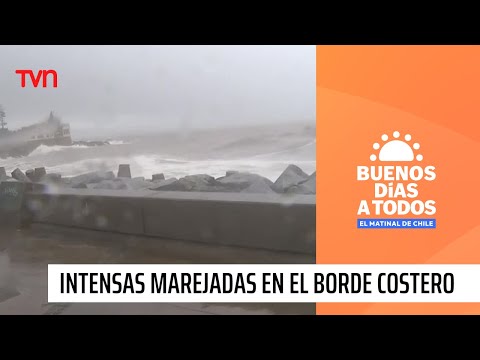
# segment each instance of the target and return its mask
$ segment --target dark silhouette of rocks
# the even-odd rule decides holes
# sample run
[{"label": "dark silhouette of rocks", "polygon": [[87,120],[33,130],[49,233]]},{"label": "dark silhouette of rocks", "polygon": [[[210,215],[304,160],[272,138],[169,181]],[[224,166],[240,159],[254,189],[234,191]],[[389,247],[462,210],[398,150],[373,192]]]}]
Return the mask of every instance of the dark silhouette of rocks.
[{"label": "dark silhouette of rocks", "polygon": [[99,171],[91,172],[72,177],[63,178],[61,174],[55,173],[47,173],[43,166],[34,170],[30,169],[25,174],[18,168],[12,172],[12,178],[7,176],[4,168],[0,168],[0,181],[38,182],[44,184],[53,184],[57,186],[78,189],[93,189],[147,191],[224,192],[259,194],[279,193],[292,194],[316,194],[316,171],[309,176],[296,165],[290,165],[286,168],[275,182],[257,174],[246,172],[240,172],[232,170],[227,171],[226,175],[216,179],[208,174],[189,175],[181,178],[171,178],[165,179],[164,173],[154,174],[151,180],[147,180],[143,177],[131,177],[130,166],[126,164],[121,164],[118,169],[117,177],[112,171]]}]

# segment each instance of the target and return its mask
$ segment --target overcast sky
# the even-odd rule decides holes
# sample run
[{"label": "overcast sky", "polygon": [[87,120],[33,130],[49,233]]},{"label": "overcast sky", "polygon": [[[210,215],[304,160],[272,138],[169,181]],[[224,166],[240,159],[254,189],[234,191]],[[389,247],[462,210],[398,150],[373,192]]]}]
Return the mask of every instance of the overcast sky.
[{"label": "overcast sky", "polygon": [[[12,129],[35,122],[48,116],[49,111],[53,110],[65,121],[70,123],[74,134],[81,136],[92,134],[109,136],[128,131],[137,132],[177,129],[184,127],[196,128],[282,122],[315,122],[315,46],[91,46],[59,46],[0,46],[0,102],[6,110],[8,126]],[[14,73],[16,69],[52,69],[58,72],[58,88],[33,88],[27,76],[27,87],[20,88],[20,75]]]}]

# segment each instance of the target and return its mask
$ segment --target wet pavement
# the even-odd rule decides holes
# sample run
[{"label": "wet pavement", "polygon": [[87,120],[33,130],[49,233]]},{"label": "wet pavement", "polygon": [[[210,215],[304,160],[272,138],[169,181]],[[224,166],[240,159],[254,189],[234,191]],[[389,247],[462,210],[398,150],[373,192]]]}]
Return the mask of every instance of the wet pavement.
[{"label": "wet pavement", "polygon": [[88,303],[62,304],[49,304],[47,300],[47,265],[57,263],[91,263],[140,264],[185,263],[235,264],[260,263],[264,264],[299,263],[315,263],[314,256],[216,246],[153,238],[41,225],[35,225],[27,229],[0,232],[0,314],[76,315],[103,314],[161,314],[170,315],[195,314],[199,315],[226,314],[236,315],[249,314],[267,315],[272,314],[315,314],[315,304],[245,304],[202,304],[192,303],[92,304]]}]

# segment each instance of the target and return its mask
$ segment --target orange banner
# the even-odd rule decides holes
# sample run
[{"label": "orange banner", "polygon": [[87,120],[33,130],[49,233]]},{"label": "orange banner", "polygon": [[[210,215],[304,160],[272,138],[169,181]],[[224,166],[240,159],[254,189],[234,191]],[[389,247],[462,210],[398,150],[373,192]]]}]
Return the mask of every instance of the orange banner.
[{"label": "orange banner", "polygon": [[[480,57],[480,46],[317,46],[317,73],[316,86],[317,96],[317,263],[322,264],[433,264],[480,263],[480,212],[477,207],[480,199]],[[317,304],[317,314],[480,314],[480,304],[413,304],[401,303],[349,304]],[[435,219],[436,228],[358,228],[360,218],[369,220],[382,219]],[[434,176],[427,177],[429,168]]]}]

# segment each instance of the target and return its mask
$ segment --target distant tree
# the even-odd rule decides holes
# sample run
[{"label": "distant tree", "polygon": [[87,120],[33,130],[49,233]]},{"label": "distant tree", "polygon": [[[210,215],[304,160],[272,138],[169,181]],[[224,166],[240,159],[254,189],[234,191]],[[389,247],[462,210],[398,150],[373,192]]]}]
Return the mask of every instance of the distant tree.
[{"label": "distant tree", "polygon": [[7,124],[5,120],[4,121],[6,114],[2,105],[0,103],[0,125],[2,130],[4,130]]}]

